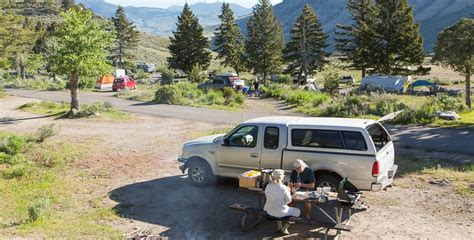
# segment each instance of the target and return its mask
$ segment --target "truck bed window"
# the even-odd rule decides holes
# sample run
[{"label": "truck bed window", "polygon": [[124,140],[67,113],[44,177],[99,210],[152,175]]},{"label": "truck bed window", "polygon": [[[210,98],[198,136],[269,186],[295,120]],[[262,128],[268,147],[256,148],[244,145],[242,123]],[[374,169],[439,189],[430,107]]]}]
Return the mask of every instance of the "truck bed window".
[{"label": "truck bed window", "polygon": [[386,144],[388,144],[391,140],[387,132],[378,124],[372,124],[374,125],[370,125],[367,129],[370,136],[371,137],[376,149],[376,151],[378,151],[383,148]]},{"label": "truck bed window", "polygon": [[367,145],[365,140],[363,136],[360,132],[350,131],[341,131],[342,136],[347,150],[355,150],[366,151],[367,149]]},{"label": "truck bed window", "polygon": [[344,149],[344,147],[339,131],[335,130],[327,130],[305,129],[293,129],[291,133],[292,135],[292,145],[302,147],[323,148],[327,148]]},{"label": "truck bed window", "polygon": [[275,127],[267,127],[265,128],[264,143],[264,148],[269,149],[277,149],[279,145],[279,128]]}]

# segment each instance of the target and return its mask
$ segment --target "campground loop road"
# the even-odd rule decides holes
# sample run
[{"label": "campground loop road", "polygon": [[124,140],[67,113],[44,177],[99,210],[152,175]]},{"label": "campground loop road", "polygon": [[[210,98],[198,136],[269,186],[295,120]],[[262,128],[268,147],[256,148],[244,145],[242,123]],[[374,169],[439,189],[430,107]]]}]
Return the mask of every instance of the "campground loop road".
[{"label": "campground loop road", "polygon": [[[125,111],[133,113],[155,116],[191,120],[201,122],[205,122],[234,125],[248,119],[264,116],[279,115],[290,115],[291,112],[282,113],[266,112],[265,110],[257,111],[253,110],[236,112],[211,109],[182,106],[160,104],[146,103],[136,101],[126,100],[114,97],[115,93],[111,92],[79,92],[80,103],[109,102],[114,106]],[[467,161],[473,161],[474,157],[474,128],[466,129],[431,128],[427,127],[395,125],[397,126],[387,126],[394,140],[395,144],[399,147],[405,147],[413,149],[421,148],[430,151],[467,154],[471,156]],[[67,91],[44,91],[30,90],[6,89],[7,93],[14,96],[50,101],[61,102],[70,102],[70,93]]]}]

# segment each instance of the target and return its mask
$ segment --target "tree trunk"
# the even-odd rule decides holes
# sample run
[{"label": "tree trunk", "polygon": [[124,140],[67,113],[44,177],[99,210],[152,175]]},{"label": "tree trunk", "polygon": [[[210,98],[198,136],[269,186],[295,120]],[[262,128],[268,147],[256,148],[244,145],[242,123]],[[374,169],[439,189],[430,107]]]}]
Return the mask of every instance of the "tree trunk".
[{"label": "tree trunk", "polygon": [[77,72],[73,72],[70,76],[70,82],[71,100],[71,104],[70,113],[72,113],[74,109],[78,111],[80,111],[79,99],[78,92],[78,84],[79,80]]},{"label": "tree trunk", "polygon": [[471,73],[468,67],[467,66],[466,76],[466,80],[465,78],[466,84],[466,104],[471,110],[471,88],[470,79]]},{"label": "tree trunk", "polygon": [[362,70],[362,77],[363,79],[366,75],[366,70],[364,67]]},{"label": "tree trunk", "polygon": [[263,79],[262,84],[265,84],[266,82],[267,73],[265,71],[263,74]]},{"label": "tree trunk", "polygon": [[18,66],[19,64],[20,76],[23,81],[26,77],[25,71],[25,67],[23,59],[23,56],[20,56],[19,59]]}]

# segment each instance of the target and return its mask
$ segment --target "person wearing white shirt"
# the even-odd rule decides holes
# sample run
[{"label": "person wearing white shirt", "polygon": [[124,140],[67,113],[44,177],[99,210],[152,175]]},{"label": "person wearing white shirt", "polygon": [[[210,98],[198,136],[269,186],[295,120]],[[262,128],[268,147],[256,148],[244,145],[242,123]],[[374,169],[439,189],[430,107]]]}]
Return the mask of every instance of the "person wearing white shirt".
[{"label": "person wearing white shirt", "polygon": [[[268,215],[279,218],[290,216],[298,217],[301,213],[300,209],[287,206],[292,201],[291,194],[287,186],[283,185],[284,174],[285,174],[283,170],[278,169],[272,172],[272,179],[271,183],[267,185],[265,190],[266,202],[264,208]],[[289,234],[287,228],[288,230],[289,225],[281,226],[281,222],[277,222],[279,223],[278,230],[285,234]]]}]

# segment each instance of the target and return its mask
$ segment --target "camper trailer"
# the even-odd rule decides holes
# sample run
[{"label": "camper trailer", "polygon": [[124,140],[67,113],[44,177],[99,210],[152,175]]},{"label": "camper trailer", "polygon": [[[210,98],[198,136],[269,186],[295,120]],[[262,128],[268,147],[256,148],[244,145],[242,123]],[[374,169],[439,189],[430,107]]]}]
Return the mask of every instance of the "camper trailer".
[{"label": "camper trailer", "polygon": [[404,88],[408,81],[410,81],[411,77],[409,76],[399,76],[379,75],[369,75],[371,76],[364,77],[361,82],[360,88],[363,90],[369,88],[377,88],[382,89],[388,92],[400,93],[404,93]]}]

